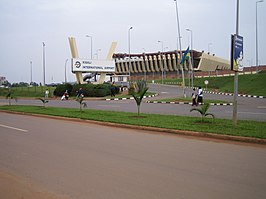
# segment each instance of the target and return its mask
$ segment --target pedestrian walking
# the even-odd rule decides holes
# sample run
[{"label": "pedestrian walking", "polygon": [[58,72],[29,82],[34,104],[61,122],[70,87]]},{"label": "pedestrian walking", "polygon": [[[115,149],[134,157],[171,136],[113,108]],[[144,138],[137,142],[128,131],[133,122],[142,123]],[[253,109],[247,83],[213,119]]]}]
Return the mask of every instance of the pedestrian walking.
[{"label": "pedestrian walking", "polygon": [[192,95],[191,94],[192,100],[192,106],[197,106],[197,94],[195,88],[193,88]]},{"label": "pedestrian walking", "polygon": [[203,103],[203,91],[201,87],[199,87],[198,92],[197,100],[197,104],[202,103]]},{"label": "pedestrian walking", "polygon": [[114,81],[111,85],[110,89],[111,93],[111,97],[115,97],[115,86]]},{"label": "pedestrian walking", "polygon": [[45,98],[46,100],[49,96],[49,90],[47,88],[45,91]]},{"label": "pedestrian walking", "polygon": [[79,98],[82,97],[83,98],[84,97],[83,90],[84,89],[80,88],[79,89],[77,92],[77,96],[75,97]]}]

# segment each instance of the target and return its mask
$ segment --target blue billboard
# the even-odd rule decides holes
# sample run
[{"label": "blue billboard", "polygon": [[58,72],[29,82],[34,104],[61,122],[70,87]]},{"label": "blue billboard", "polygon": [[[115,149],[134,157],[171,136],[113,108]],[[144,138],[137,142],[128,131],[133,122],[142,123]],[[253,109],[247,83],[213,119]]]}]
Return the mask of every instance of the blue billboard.
[{"label": "blue billboard", "polygon": [[243,37],[235,34],[231,36],[231,70],[238,71],[242,71],[243,69],[243,63],[242,65],[243,57]]}]

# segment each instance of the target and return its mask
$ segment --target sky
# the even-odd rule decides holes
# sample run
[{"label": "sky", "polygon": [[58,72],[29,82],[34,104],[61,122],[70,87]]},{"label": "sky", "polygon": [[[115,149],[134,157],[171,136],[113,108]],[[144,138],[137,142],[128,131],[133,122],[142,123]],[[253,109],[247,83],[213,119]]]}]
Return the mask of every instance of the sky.
[{"label": "sky", "polygon": [[[176,5],[174,0],[0,0],[0,76],[6,77],[9,82],[31,82],[31,61],[32,63],[32,80],[38,83],[43,82],[43,41],[45,45],[45,55],[46,83],[63,82],[65,77],[65,65],[67,69],[67,81],[75,81],[75,76],[71,72],[70,60],[71,56],[68,37],[75,37],[80,58],[90,58],[91,52],[91,39],[88,35],[92,37],[93,59],[105,59],[113,40],[118,43],[115,53],[128,53],[128,36],[129,28],[134,27],[130,32],[130,45],[131,53],[156,52],[161,51],[163,46],[164,51],[177,50],[177,35]],[[192,30],[193,49],[200,51],[209,51],[219,57],[230,60],[230,42],[231,34],[236,34],[236,0],[177,0],[181,37],[182,49],[186,49],[190,43],[191,35],[186,29]],[[255,45],[256,15],[256,0],[240,0],[239,33],[244,39],[244,66],[256,65]],[[266,26],[265,22],[266,16],[266,1],[258,4],[258,22],[259,62],[262,66],[266,64]]]}]

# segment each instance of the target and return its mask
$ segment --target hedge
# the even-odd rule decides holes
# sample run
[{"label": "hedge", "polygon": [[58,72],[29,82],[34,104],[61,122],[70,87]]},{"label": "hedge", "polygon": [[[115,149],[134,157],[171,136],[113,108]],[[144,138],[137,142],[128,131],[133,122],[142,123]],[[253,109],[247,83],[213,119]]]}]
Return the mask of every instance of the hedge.
[{"label": "hedge", "polygon": [[[62,96],[66,90],[67,90],[70,96],[76,96],[79,89],[82,88],[84,96],[87,97],[102,97],[107,96],[111,94],[111,86],[109,83],[105,83],[103,84],[76,84],[72,86],[71,84],[62,84],[57,86],[54,92],[54,95],[57,96]],[[119,87],[115,87],[115,92],[116,94],[119,93]]]}]

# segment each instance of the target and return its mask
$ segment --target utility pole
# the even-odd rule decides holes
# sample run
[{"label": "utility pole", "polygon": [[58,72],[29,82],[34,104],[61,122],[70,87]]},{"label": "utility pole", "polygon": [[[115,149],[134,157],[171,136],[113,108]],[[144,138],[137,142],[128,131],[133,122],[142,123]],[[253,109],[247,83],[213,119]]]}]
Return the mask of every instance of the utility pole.
[{"label": "utility pole", "polygon": [[46,83],[45,80],[45,44],[43,41],[43,85],[44,87]]},{"label": "utility pole", "polygon": [[131,39],[130,36],[130,32],[133,28],[134,27],[130,27],[128,30],[128,44],[129,58],[129,81],[131,81],[131,59],[130,52],[131,54],[130,49],[131,51],[130,47],[130,43]]},{"label": "utility pole", "polygon": [[33,80],[32,79],[32,61],[30,61],[30,85],[31,85]]},{"label": "utility pole", "polygon": [[[233,106],[233,123],[235,127],[237,124],[237,105],[238,89],[238,70],[239,69],[235,70],[234,83],[234,89]],[[236,17],[236,35],[240,34],[239,33],[239,0],[237,0],[237,4]]]}]

